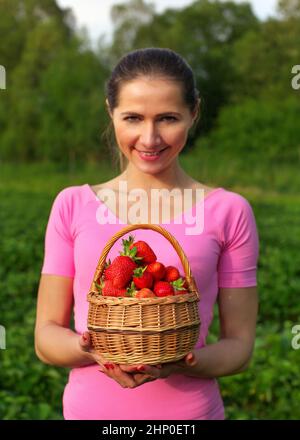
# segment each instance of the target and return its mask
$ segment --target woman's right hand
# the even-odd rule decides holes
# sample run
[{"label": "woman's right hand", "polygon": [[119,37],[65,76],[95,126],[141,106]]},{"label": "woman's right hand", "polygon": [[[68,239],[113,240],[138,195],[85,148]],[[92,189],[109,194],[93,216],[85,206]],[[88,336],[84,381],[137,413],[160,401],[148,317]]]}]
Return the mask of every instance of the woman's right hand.
[{"label": "woman's right hand", "polygon": [[143,373],[137,368],[133,367],[131,372],[126,372],[122,370],[118,364],[110,362],[100,355],[93,349],[89,332],[85,331],[79,338],[79,344],[80,350],[86,354],[92,362],[98,363],[100,367],[99,371],[105,374],[116,381],[124,388],[134,388],[144,383],[154,379]]}]

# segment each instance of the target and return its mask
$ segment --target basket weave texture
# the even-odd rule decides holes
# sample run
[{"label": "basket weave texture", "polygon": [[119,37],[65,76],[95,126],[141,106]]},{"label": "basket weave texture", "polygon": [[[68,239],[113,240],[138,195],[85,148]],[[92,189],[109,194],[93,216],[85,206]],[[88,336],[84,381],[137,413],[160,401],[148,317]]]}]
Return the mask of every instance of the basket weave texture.
[{"label": "basket weave texture", "polygon": [[[177,240],[165,229],[158,225],[150,224],[137,224],[126,226],[111,237],[102,251],[87,298],[89,303],[88,320],[88,327],[93,348],[108,361],[121,364],[131,364],[142,363],[151,365],[176,361],[182,359],[188,352],[192,350],[198,340],[200,323],[198,308],[198,303],[200,296],[193,278],[188,260]],[[173,246],[181,261],[184,271],[189,293],[171,296],[153,298],[113,297],[100,295],[95,283],[99,280],[103,273],[107,256],[114,243],[125,234],[137,229],[150,229],[162,234]]]}]

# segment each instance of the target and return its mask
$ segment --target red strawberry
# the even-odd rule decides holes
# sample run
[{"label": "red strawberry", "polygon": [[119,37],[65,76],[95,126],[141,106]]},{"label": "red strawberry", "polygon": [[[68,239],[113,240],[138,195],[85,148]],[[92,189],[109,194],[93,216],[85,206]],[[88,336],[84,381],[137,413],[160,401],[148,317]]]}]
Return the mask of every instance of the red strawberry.
[{"label": "red strawberry", "polygon": [[133,281],[136,287],[140,289],[145,288],[151,288],[153,284],[153,277],[151,273],[149,272],[144,272],[147,268],[147,266],[143,267],[145,268],[140,267],[135,269],[133,273]]},{"label": "red strawberry", "polygon": [[163,297],[171,295],[174,295],[174,290],[171,284],[165,281],[157,281],[154,285],[154,293],[159,297]]},{"label": "red strawberry", "polygon": [[154,297],[156,296],[153,291],[147,288],[143,288],[143,289],[137,291],[134,295],[137,298],[145,298]]},{"label": "red strawberry", "polygon": [[134,239],[131,235],[129,238],[130,243],[129,248],[132,249],[135,247],[137,249],[136,256],[142,258],[142,263],[145,264],[150,264],[156,261],[157,259],[156,255],[155,254],[149,245],[144,241],[139,241],[133,242]]},{"label": "red strawberry", "polygon": [[168,266],[167,268],[166,266],[166,271],[165,273],[164,280],[170,282],[177,280],[179,277],[180,279],[180,274],[177,268],[173,266]]},{"label": "red strawberry", "polygon": [[111,280],[106,280],[101,284],[102,290],[102,294],[105,296],[122,297],[126,296],[127,290],[123,288],[124,289],[118,289],[113,286],[113,281]]},{"label": "red strawberry", "polygon": [[147,266],[146,272],[150,272],[152,275],[155,281],[159,281],[163,279],[165,274],[165,267],[162,263],[155,261],[157,262],[152,263]]},{"label": "red strawberry", "polygon": [[112,280],[114,287],[119,288],[123,288],[128,285],[132,277],[134,269],[137,268],[137,264],[133,261],[131,257],[122,255],[120,255],[114,259],[112,263],[108,266],[104,273],[104,280]]}]

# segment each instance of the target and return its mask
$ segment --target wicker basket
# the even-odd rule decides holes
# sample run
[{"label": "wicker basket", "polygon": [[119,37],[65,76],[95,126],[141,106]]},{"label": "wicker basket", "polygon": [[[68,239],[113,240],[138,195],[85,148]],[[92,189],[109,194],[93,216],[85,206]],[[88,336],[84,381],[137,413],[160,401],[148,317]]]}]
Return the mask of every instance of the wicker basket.
[{"label": "wicker basket", "polygon": [[[128,225],[112,236],[104,248],[99,260],[93,280],[87,298],[89,302],[88,327],[93,348],[107,360],[113,362],[121,364],[130,364],[143,363],[152,365],[162,363],[173,362],[183,358],[195,345],[198,339],[200,323],[198,308],[199,294],[187,258],[177,240],[166,230],[159,225],[147,224]],[[137,229],[151,229],[161,234],[172,244],[180,258],[184,270],[189,292],[181,295],[152,298],[116,297],[100,296],[95,284],[102,276],[107,255],[116,241],[125,234]]]}]

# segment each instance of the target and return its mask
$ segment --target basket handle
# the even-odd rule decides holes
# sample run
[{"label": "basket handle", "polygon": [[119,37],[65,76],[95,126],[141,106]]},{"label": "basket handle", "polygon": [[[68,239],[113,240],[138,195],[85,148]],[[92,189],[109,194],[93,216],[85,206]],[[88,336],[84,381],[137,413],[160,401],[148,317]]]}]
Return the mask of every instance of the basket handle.
[{"label": "basket handle", "polygon": [[134,225],[129,225],[123,228],[112,236],[103,249],[101,256],[100,256],[93,280],[89,291],[97,291],[95,283],[102,275],[104,268],[106,259],[108,254],[110,250],[117,240],[127,233],[139,229],[148,229],[156,231],[162,235],[171,243],[179,257],[181,261],[184,271],[186,280],[189,287],[189,291],[196,294],[199,301],[200,298],[199,293],[194,279],[191,273],[191,269],[187,258],[182,248],[174,236],[161,226],[153,224],[132,224]]}]

